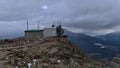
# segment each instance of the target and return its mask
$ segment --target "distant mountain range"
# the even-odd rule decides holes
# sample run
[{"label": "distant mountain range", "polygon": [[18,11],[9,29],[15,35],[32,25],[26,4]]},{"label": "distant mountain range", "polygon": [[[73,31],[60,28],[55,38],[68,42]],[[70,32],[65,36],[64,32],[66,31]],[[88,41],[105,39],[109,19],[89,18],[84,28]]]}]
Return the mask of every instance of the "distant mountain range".
[{"label": "distant mountain range", "polygon": [[110,60],[114,57],[116,56],[120,56],[120,46],[119,43],[120,45],[119,39],[120,41],[120,33],[115,33],[117,32],[113,33],[112,33],[104,35],[94,36],[95,37],[87,35],[79,33],[74,33],[66,30],[66,32],[64,32],[68,35],[68,39],[73,43],[82,49],[90,56],[97,60],[104,59],[102,58]]},{"label": "distant mountain range", "polygon": [[115,33],[110,33],[105,35],[101,35],[95,36],[98,38],[108,41],[113,43],[118,44],[120,45],[120,32],[113,32]]}]

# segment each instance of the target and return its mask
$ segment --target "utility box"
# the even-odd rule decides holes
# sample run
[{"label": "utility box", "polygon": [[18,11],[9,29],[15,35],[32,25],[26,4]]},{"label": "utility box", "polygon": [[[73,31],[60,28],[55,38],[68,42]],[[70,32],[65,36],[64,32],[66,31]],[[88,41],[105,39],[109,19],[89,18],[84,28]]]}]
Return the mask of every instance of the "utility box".
[{"label": "utility box", "polygon": [[56,27],[51,27],[53,28],[44,28],[43,35],[44,33],[44,38],[57,36],[57,34]]}]

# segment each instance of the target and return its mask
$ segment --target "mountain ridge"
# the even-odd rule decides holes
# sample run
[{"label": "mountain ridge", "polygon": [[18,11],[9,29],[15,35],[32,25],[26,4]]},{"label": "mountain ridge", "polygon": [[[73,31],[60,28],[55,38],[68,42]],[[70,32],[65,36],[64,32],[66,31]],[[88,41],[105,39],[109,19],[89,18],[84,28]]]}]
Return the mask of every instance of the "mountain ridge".
[{"label": "mountain ridge", "polygon": [[[84,52],[80,49],[68,41],[67,39],[63,38],[48,38],[43,40],[41,41],[43,42],[35,44],[28,47],[21,48],[17,49],[12,49],[6,52],[8,53],[4,56],[5,57],[0,58],[0,63],[1,63],[5,65],[1,67],[3,68],[7,68],[20,67],[20,68],[25,67],[29,67],[30,64],[30,68],[83,68],[98,67],[105,66],[100,63],[93,60],[86,56]],[[3,54],[5,51],[4,49],[4,51]],[[2,53],[1,50],[0,52]],[[4,63],[3,62],[4,60]]]}]

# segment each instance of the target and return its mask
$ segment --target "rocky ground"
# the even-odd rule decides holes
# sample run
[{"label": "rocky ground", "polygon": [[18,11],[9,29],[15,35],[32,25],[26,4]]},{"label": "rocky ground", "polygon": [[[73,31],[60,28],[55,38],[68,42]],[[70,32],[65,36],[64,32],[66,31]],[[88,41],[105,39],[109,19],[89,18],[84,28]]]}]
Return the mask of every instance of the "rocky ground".
[{"label": "rocky ground", "polygon": [[[36,44],[35,42],[37,41],[30,41],[26,43],[25,41],[20,42],[22,45],[23,43],[25,47],[19,48],[15,49],[17,48],[5,49],[1,49],[0,54],[0,68],[120,68],[120,58],[115,57],[112,62],[107,62],[109,63],[103,62],[101,62],[95,61],[86,56],[85,53],[74,45],[64,38],[47,38],[49,39],[44,39],[39,41],[38,40]],[[29,44],[31,45],[26,46],[25,45]],[[8,44],[12,44],[14,42],[10,43]],[[14,43],[15,44],[15,41]]]}]

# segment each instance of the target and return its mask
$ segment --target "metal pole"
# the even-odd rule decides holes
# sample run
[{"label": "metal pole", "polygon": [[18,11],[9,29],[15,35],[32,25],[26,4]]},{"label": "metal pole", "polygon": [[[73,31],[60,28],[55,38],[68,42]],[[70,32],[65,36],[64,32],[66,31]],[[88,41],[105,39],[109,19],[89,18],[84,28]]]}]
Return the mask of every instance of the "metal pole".
[{"label": "metal pole", "polygon": [[37,27],[39,31],[39,25],[40,21],[38,21],[38,26]]},{"label": "metal pole", "polygon": [[29,28],[29,24],[27,20],[27,31]]}]

